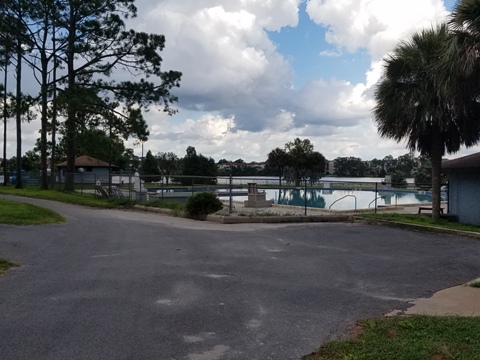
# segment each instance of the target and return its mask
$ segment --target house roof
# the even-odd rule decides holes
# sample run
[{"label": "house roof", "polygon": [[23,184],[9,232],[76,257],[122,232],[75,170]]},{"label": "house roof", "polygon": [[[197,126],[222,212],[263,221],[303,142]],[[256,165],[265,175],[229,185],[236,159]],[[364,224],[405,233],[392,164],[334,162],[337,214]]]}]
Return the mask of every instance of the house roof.
[{"label": "house roof", "polygon": [[[89,156],[83,155],[84,156],[76,157],[75,160],[75,167],[109,167],[109,163],[93,158]],[[58,167],[64,167],[68,166],[66,161],[63,162],[56,165]],[[116,166],[112,164],[110,166],[114,167]]]},{"label": "house roof", "polygon": [[480,169],[480,152],[473,154],[469,155],[455,159],[449,160],[442,160],[442,170],[447,170],[444,172],[450,172],[463,169],[466,170]]}]

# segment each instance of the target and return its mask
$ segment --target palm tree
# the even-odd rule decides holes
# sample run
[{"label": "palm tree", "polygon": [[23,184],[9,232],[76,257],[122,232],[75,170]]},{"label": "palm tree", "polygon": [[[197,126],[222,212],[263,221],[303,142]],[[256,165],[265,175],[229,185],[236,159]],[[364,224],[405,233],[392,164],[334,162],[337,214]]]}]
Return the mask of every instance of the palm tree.
[{"label": "palm tree", "polygon": [[[380,135],[385,138],[391,138],[399,142],[405,139],[409,150],[418,150],[423,155],[428,155],[431,161],[432,175],[432,219],[439,220],[440,214],[441,160],[445,152],[452,153],[458,151],[461,145],[471,146],[478,142],[480,135],[480,128],[478,122],[470,121],[470,116],[466,116],[466,112],[455,111],[456,107],[455,99],[450,96],[449,86],[456,87],[459,80],[455,78],[449,78],[450,84],[444,82],[447,76],[438,76],[438,67],[442,58],[440,49],[451,40],[452,36],[446,24],[434,28],[426,29],[413,35],[409,40],[401,42],[385,60],[384,75],[375,91],[376,106],[373,110],[374,120]],[[468,107],[471,116],[478,109],[478,104]]]}]

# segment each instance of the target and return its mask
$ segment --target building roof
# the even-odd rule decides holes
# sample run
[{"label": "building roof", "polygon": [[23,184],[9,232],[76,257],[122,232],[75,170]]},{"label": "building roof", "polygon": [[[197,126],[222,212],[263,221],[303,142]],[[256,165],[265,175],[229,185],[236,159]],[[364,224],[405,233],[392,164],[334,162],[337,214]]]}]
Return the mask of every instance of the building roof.
[{"label": "building roof", "polygon": [[444,172],[450,172],[458,170],[467,170],[480,169],[480,152],[473,154],[469,155],[455,159],[449,160],[442,160],[442,170],[447,170]]},{"label": "building roof", "polygon": [[[75,158],[75,167],[109,167],[109,163],[93,158],[89,156],[84,155]],[[68,166],[66,161],[63,162],[56,165],[58,167],[64,167]],[[111,164],[110,165],[111,167],[115,167],[115,165]]]}]

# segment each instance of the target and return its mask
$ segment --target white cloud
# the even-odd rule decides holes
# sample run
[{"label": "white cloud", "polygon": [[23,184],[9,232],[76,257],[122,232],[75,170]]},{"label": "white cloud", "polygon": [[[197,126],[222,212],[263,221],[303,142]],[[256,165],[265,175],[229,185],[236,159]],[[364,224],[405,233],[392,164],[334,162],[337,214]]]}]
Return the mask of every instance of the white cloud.
[{"label": "white cloud", "polygon": [[268,37],[265,29],[276,30],[284,26],[295,26],[298,20],[298,0],[266,1],[243,0],[222,2],[220,6],[218,1],[182,1],[180,6],[178,0],[166,0],[160,2],[141,19],[142,23],[135,26],[148,31],[166,34],[167,46],[163,55],[165,68],[180,70],[183,74],[180,90],[176,91],[180,99],[180,106],[187,109],[216,112],[221,112],[225,117],[235,113],[240,128],[258,127],[257,122],[250,114],[258,112],[259,117],[273,117],[282,109],[274,103],[280,91],[289,87],[294,74],[290,64],[277,52],[275,47]]},{"label": "white cloud", "polygon": [[[154,152],[172,151],[183,157],[187,146],[195,146],[197,151],[216,159],[225,158],[263,161],[273,148],[280,147],[297,137],[309,138],[318,150],[331,159],[340,156],[355,156],[365,158],[382,157],[390,153],[397,156],[406,153],[404,145],[378,138],[371,116],[373,90],[382,70],[382,58],[399,41],[414,31],[442,20],[447,13],[441,0],[307,0],[307,12],[316,23],[328,29],[326,37],[332,48],[319,53],[319,57],[341,57],[347,52],[366,51],[372,58],[370,69],[359,69],[365,76],[365,81],[355,84],[342,79],[313,78],[301,89],[293,89],[295,62],[284,57],[270,39],[267,32],[297,26],[300,0],[137,0],[139,18],[131,19],[129,25],[138,30],[166,35],[166,48],[162,54],[164,70],[180,70],[183,74],[180,88],[172,90],[179,98],[179,114],[168,118],[160,109],[153,109],[145,115],[150,127],[151,135],[146,147]],[[25,126],[25,150],[29,150],[38,136],[38,121]],[[10,139],[14,139],[13,127],[9,132]],[[9,141],[8,146],[14,150],[14,141]],[[137,145],[136,154],[141,151]]]},{"label": "white cloud", "polygon": [[410,35],[415,31],[431,26],[436,23],[443,21],[447,13],[443,0],[308,0],[307,11],[312,19],[317,23],[328,28],[326,39],[329,43],[346,48],[350,53],[362,48],[367,49],[373,58],[377,60],[390,50],[401,39]]},{"label": "white cloud", "polygon": [[322,51],[318,54],[321,56],[328,57],[339,57],[343,54],[341,50],[337,49],[329,49],[327,50]]}]

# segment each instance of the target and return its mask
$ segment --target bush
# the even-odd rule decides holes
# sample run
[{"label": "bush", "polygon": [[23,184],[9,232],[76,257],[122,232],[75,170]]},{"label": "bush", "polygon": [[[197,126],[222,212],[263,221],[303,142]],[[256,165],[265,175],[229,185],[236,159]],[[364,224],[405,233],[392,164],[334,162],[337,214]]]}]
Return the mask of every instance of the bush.
[{"label": "bush", "polygon": [[218,199],[214,193],[206,192],[200,192],[202,193],[197,193],[190,197],[186,205],[186,212],[189,217],[198,218],[204,217],[209,214],[213,213],[222,209],[223,205],[221,201]]}]

